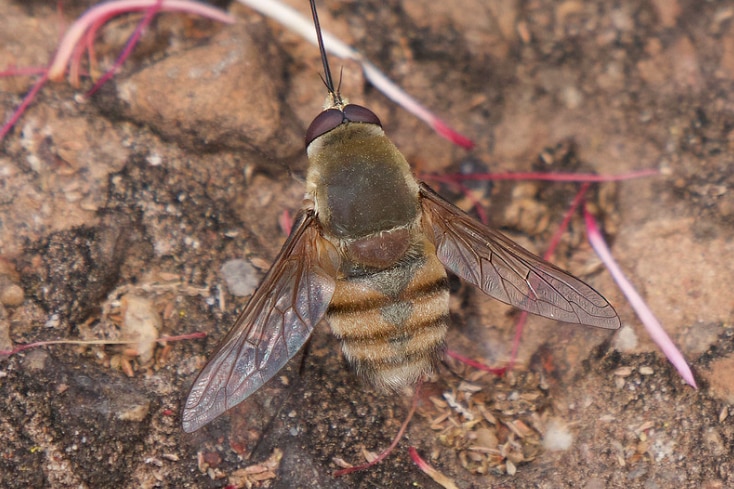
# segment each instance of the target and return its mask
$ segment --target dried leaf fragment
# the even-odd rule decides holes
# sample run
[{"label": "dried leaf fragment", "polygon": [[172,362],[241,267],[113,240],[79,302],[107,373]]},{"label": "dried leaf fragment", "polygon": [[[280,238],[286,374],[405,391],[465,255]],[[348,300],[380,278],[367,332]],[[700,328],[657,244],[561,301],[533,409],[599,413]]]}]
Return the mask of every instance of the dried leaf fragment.
[{"label": "dried leaf fragment", "polygon": [[137,354],[139,355],[141,363],[148,363],[152,358],[162,324],[161,319],[152,302],[148,299],[141,297],[128,294],[121,299],[123,310],[122,333],[124,339],[131,340]]},{"label": "dried leaf fragment", "polygon": [[279,466],[283,456],[282,450],[275,448],[269,458],[264,461],[233,472],[228,478],[228,486],[239,489],[244,488],[250,489],[254,487],[259,487],[261,482],[273,479],[277,476],[276,472]]}]

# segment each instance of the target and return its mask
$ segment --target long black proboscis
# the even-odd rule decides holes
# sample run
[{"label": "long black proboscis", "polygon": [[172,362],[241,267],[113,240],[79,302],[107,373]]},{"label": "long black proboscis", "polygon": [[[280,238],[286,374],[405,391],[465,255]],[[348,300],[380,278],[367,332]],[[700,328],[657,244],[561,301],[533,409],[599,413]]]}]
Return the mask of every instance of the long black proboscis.
[{"label": "long black proboscis", "polygon": [[322,34],[315,3],[315,0],[310,0],[310,4],[319,47],[324,70],[324,81],[330,93],[337,94],[334,88],[332,77],[326,52],[323,41]]}]

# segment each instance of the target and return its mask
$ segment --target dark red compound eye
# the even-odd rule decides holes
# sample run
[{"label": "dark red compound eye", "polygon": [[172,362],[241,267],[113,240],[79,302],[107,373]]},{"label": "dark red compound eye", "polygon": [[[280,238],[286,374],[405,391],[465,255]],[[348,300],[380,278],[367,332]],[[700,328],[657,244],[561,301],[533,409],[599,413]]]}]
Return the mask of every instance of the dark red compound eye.
[{"label": "dark red compound eye", "polygon": [[344,107],[343,112],[346,119],[351,122],[358,122],[375,124],[381,127],[381,123],[378,117],[370,110],[362,106],[350,104]]},{"label": "dark red compound eye", "polygon": [[344,120],[344,116],[343,112],[337,109],[328,109],[328,110],[321,112],[312,122],[306,132],[305,141],[307,146],[316,138],[338,127]]},{"label": "dark red compound eye", "polygon": [[328,109],[319,114],[312,122],[306,132],[305,142],[307,146],[315,139],[334,129],[345,122],[369,123],[376,124],[381,127],[381,123],[378,117],[370,110],[358,105],[349,104],[345,106],[343,111],[336,109]]}]

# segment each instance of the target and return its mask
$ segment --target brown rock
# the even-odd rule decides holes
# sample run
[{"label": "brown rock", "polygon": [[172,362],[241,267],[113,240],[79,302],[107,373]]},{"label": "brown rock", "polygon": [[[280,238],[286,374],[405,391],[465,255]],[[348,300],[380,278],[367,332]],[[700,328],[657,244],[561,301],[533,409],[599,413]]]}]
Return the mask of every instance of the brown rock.
[{"label": "brown rock", "polygon": [[729,404],[734,404],[734,355],[732,354],[716,360],[711,363],[710,369],[701,371],[701,374],[709,381],[709,392],[715,397]]},{"label": "brown rock", "polygon": [[677,20],[681,13],[681,8],[679,3],[675,0],[653,0],[652,4],[655,8],[662,26],[667,28],[675,26]]},{"label": "brown rock", "polygon": [[225,30],[205,45],[173,55],[146,68],[117,84],[117,95],[124,104],[123,114],[139,122],[149,125],[156,131],[186,147],[197,149],[215,149],[219,147],[250,150],[257,153],[265,153],[271,158],[285,158],[301,152],[303,148],[293,142],[301,140],[304,129],[297,124],[287,108],[281,112],[279,100],[284,89],[280,74],[281,60],[268,31],[262,23],[251,22],[233,26]]}]

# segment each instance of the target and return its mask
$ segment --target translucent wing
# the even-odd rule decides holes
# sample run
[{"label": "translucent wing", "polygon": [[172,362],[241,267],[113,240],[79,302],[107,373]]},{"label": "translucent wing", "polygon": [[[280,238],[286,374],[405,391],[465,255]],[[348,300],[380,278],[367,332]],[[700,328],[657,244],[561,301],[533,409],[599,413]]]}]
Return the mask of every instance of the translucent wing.
[{"label": "translucent wing", "polygon": [[449,269],[496,299],[534,314],[561,321],[614,329],[620,327],[620,321],[613,307],[597,292],[587,284],[529,252],[498,232],[481,224],[445,200],[421,182],[420,191],[424,216],[435,237],[438,259]]},{"label": "translucent wing", "polygon": [[300,349],[309,337],[314,327],[324,315],[333,295],[338,258],[335,249],[320,236],[318,226],[312,211],[303,210],[298,216],[294,228],[269,272],[216,351],[195,381],[189,393],[182,415],[184,432],[195,431],[252,394],[279,371]]}]

